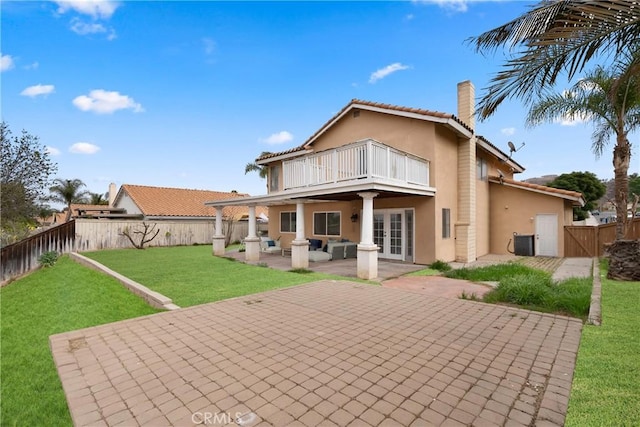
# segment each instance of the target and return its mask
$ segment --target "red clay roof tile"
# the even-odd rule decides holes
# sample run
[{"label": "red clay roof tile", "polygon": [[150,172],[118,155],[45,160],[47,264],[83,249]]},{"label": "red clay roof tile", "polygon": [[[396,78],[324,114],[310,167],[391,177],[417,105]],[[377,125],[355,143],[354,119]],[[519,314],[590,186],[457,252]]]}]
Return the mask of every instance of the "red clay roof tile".
[{"label": "red clay roof tile", "polygon": [[[177,188],[157,187],[123,184],[120,191],[125,191],[134,202],[146,216],[193,217],[215,217],[215,208],[203,205],[209,201],[249,196],[248,194]],[[248,208],[240,206],[228,206],[223,209],[223,216],[238,219],[248,214]],[[257,206],[256,215],[264,214],[268,215],[267,207]]]}]

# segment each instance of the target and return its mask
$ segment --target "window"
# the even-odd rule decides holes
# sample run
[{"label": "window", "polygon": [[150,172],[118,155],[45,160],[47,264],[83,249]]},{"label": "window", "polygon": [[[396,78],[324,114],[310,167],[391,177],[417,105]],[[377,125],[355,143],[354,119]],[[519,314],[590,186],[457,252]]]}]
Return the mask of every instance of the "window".
[{"label": "window", "polygon": [[278,165],[274,166],[269,167],[269,190],[270,192],[274,192],[279,190],[279,186],[280,166]]},{"label": "window", "polygon": [[296,212],[280,212],[280,232],[296,232]]},{"label": "window", "polygon": [[450,213],[450,209],[448,208],[443,208],[442,211],[442,238],[450,238],[451,234]]},{"label": "window", "polygon": [[477,166],[477,179],[480,180],[487,180],[488,174],[488,168],[486,160],[484,159],[479,158],[476,162]]},{"label": "window", "polygon": [[338,236],[341,235],[341,212],[314,212],[314,235]]}]

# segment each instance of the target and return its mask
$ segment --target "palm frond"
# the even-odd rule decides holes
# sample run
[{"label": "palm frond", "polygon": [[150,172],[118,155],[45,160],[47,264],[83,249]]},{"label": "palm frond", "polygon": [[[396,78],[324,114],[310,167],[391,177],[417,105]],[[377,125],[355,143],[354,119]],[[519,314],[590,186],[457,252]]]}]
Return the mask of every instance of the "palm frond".
[{"label": "palm frond", "polygon": [[494,51],[502,45],[512,50],[519,49],[514,55],[492,79],[483,96],[477,109],[480,119],[485,119],[493,114],[497,108],[505,99],[516,98],[528,103],[538,96],[543,88],[553,85],[559,75],[565,72],[570,80],[595,56],[609,54],[615,56],[636,42],[640,36],[640,5],[637,1],[619,0],[544,0],[523,15],[512,21],[469,40],[479,52]]}]

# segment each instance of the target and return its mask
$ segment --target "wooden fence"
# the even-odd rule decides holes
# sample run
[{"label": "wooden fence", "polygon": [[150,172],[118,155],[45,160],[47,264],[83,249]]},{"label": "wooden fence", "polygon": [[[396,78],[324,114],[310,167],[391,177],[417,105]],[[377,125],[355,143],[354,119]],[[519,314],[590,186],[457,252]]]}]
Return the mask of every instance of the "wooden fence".
[{"label": "wooden fence", "polygon": [[[131,231],[142,229],[142,221],[120,220],[76,219],[38,234],[16,243],[2,248],[1,257],[1,282],[4,283],[11,279],[33,270],[39,266],[38,259],[44,252],[55,251],[62,254],[74,251],[78,252],[108,249],[133,248],[131,242],[122,233],[127,228]],[[146,246],[174,246],[204,244],[212,244],[212,239],[214,232],[214,221],[205,220],[181,221],[146,221],[147,224],[155,225],[154,234],[155,230],[159,231],[157,237]],[[248,233],[248,222],[244,221],[232,222],[230,242],[243,240]],[[257,231],[264,231],[268,229],[268,224],[257,223]],[[229,224],[225,222],[225,231]]]},{"label": "wooden fence", "polygon": [[[80,252],[106,249],[129,248],[133,247],[130,241],[122,233],[127,228],[132,231],[142,229],[142,221],[120,220],[78,219],[76,227],[76,251]],[[204,244],[212,244],[212,239],[214,232],[214,221],[210,220],[164,220],[160,221],[143,221],[147,224],[155,225],[154,234],[155,230],[159,231],[158,236],[147,246],[174,246]],[[248,223],[244,221],[232,222],[230,242],[242,240],[248,234]],[[266,230],[268,224],[258,224],[257,230]],[[224,222],[223,226],[228,228],[228,223]]]},{"label": "wooden fence", "polygon": [[[565,257],[599,257],[604,255],[604,245],[611,243],[615,240],[615,223],[610,223],[597,226],[564,226],[564,245]],[[640,218],[635,218],[629,222],[627,238],[633,240],[640,239]]]},{"label": "wooden fence", "polygon": [[54,227],[16,243],[3,247],[0,254],[1,266],[1,279],[2,283],[19,276],[32,270],[39,266],[38,259],[44,252],[54,251],[60,254],[72,252],[74,245],[74,241],[76,236],[75,227],[75,221],[71,221],[55,227]]}]

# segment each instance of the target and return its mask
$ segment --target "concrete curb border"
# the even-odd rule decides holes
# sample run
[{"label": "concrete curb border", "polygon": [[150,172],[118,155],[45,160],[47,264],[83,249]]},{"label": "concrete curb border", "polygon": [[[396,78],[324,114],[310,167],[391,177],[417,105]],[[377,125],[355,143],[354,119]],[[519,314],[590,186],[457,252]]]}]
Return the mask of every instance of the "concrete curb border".
[{"label": "concrete curb border", "polygon": [[592,325],[599,326],[601,325],[601,282],[599,264],[599,260],[597,257],[593,259],[593,271],[592,275],[593,281],[591,301],[587,323]]},{"label": "concrete curb border", "polygon": [[112,270],[98,262],[74,252],[69,254],[71,259],[83,265],[106,274],[114,278],[124,285],[128,289],[135,294],[141,297],[152,306],[156,308],[171,310],[179,309],[180,307],[174,304],[171,299],[157,292],[151,290],[143,285],[128,278]]}]

